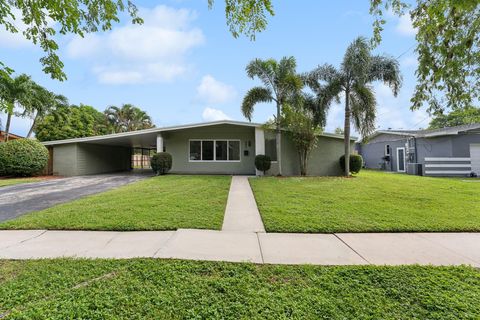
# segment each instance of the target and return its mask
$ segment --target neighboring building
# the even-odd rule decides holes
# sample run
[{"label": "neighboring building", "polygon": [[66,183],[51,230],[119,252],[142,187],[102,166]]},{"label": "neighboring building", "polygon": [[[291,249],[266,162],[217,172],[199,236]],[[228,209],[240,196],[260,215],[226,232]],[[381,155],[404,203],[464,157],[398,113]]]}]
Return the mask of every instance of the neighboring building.
[{"label": "neighboring building", "polygon": [[[9,134],[9,140],[11,140],[20,139],[24,137],[21,137],[21,136],[10,133]],[[5,131],[1,131],[0,129],[0,143],[3,142],[4,142],[5,138]]]},{"label": "neighboring building", "polygon": [[446,128],[426,130],[383,130],[375,132],[369,139],[367,143],[361,145],[357,148],[363,157],[366,168],[383,169],[389,171],[435,176],[466,176],[473,172],[480,176],[480,123]]},{"label": "neighboring building", "polygon": [[[276,161],[275,133],[264,129],[261,124],[232,121],[217,121],[213,122],[141,130],[130,132],[91,137],[46,142],[42,143],[49,148],[52,160],[49,172],[56,175],[70,176],[103,173],[130,170],[136,163],[137,157],[132,157],[132,154],[138,154],[139,149],[147,151],[141,154],[148,154],[148,150],[163,151],[169,152],[173,158],[172,173],[203,174],[259,174],[255,169],[254,160],[256,154],[266,154]],[[321,134],[316,148],[312,151],[307,171],[309,175],[341,175],[341,170],[338,161],[343,152],[343,135]],[[298,154],[291,140],[284,134],[282,138],[282,167],[284,175],[298,175],[300,171]],[[277,163],[273,162],[268,174],[275,175],[278,171]],[[352,146],[356,139],[352,137]]]}]

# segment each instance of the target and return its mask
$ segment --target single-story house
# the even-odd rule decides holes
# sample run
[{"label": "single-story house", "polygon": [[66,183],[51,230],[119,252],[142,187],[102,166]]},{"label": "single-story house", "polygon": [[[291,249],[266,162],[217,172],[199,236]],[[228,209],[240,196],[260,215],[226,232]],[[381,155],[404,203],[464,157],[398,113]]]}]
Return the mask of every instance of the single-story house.
[{"label": "single-story house", "polygon": [[[275,132],[264,129],[261,124],[225,120],[219,121],[149,129],[99,136],[44,142],[49,150],[51,159],[48,170],[49,174],[68,176],[95,174],[131,170],[133,150],[144,149],[169,152],[174,160],[171,173],[194,174],[229,174],[248,175],[259,174],[255,168],[254,159],[257,154],[268,154],[272,160],[272,167],[267,174],[275,175],[278,171]],[[339,159],[343,152],[343,135],[323,133],[319,138],[316,148],[312,151],[308,167],[308,175],[340,175]],[[281,150],[283,175],[298,175],[300,171],[298,156],[295,147],[287,135],[283,133]],[[352,137],[352,145],[356,139]]]},{"label": "single-story house", "polygon": [[367,139],[367,143],[360,144],[357,149],[364,159],[365,167],[403,173],[433,176],[467,176],[473,172],[480,176],[480,124],[471,124],[445,128],[425,130],[379,130]]}]

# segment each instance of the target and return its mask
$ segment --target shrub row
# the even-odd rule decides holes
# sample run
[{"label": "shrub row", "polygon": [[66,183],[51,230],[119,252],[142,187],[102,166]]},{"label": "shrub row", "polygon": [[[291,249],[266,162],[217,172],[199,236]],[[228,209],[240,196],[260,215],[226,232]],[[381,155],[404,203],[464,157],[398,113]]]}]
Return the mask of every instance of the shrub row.
[{"label": "shrub row", "polygon": [[4,143],[0,143],[0,176],[32,176],[41,173],[47,165],[49,156],[47,148],[37,141],[29,139],[16,139]]}]

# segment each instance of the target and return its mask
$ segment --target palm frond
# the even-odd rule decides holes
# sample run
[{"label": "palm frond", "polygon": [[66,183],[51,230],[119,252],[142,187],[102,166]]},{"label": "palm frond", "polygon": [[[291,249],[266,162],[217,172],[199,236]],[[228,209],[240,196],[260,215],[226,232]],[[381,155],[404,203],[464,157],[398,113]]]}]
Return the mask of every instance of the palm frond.
[{"label": "palm frond", "polygon": [[267,103],[273,101],[272,93],[270,89],[261,87],[254,87],[248,91],[243,100],[241,108],[243,114],[250,122],[252,117],[254,106],[258,103],[266,102]]},{"label": "palm frond", "polygon": [[399,62],[395,58],[384,56],[377,55],[372,57],[371,62],[369,73],[369,81],[382,81],[392,89],[394,96],[398,96],[397,95],[402,84],[402,78],[399,67]]},{"label": "palm frond", "polygon": [[262,81],[265,86],[269,88],[273,88],[275,81],[276,71],[278,67],[277,62],[273,59],[264,60],[260,59],[254,59],[247,65],[246,70],[248,76],[252,79],[258,77]]},{"label": "palm frond", "polygon": [[352,121],[356,130],[361,134],[363,138],[367,137],[375,130],[376,112],[376,100],[375,95],[371,86],[365,85],[364,86],[356,85],[350,93],[350,102]]}]

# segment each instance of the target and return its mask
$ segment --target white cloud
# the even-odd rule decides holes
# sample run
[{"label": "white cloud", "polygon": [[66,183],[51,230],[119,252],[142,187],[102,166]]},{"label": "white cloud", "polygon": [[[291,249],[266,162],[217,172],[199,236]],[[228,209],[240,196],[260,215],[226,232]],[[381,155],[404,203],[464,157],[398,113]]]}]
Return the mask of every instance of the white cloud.
[{"label": "white cloud", "polygon": [[398,20],[398,23],[396,27],[396,31],[400,34],[406,36],[413,36],[417,34],[417,29],[413,27],[411,19],[409,15],[405,14],[406,15],[402,15]]},{"label": "white cloud", "polygon": [[228,116],[221,110],[208,107],[206,107],[203,112],[202,115],[202,119],[205,121],[211,121],[226,120],[230,120],[232,119]]},{"label": "white cloud", "polygon": [[202,78],[201,82],[197,88],[197,97],[203,102],[214,104],[218,104],[227,102],[232,100],[236,95],[235,89],[231,86],[223,83],[217,80],[211,75],[206,75]]},{"label": "white cloud", "polygon": [[92,69],[97,76],[100,82],[113,84],[130,83],[158,82],[171,81],[187,72],[189,66],[185,61],[186,55],[195,47],[205,43],[204,35],[200,29],[191,26],[192,21],[196,18],[195,12],[185,9],[175,9],[161,5],[151,9],[140,9],[139,15],[144,19],[144,25],[133,25],[129,24],[115,28],[111,31],[103,34],[90,34],[84,38],[76,37],[67,45],[67,52],[70,57],[76,59],[85,59],[94,65]]}]

